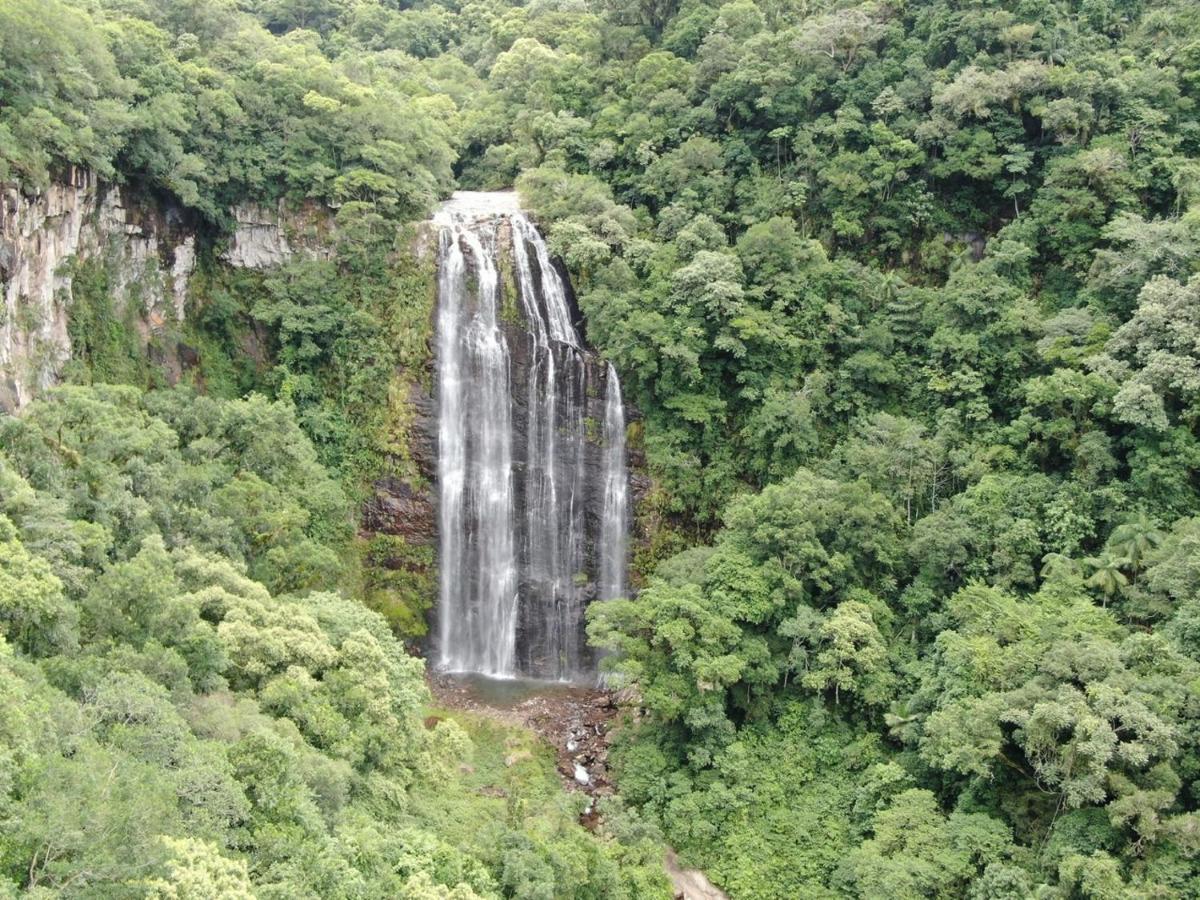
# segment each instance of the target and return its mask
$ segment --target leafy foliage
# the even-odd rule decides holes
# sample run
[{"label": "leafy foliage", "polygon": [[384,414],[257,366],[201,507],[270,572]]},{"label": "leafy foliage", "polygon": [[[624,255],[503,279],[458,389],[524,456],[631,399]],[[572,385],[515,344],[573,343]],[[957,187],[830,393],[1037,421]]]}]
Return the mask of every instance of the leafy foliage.
[{"label": "leafy foliage", "polygon": [[[129,887],[116,848],[139,861],[138,885],[160,893],[253,888],[259,895],[452,896],[647,896],[660,889],[633,844],[548,836],[563,819],[475,821],[483,801],[428,780],[462,729],[414,727],[421,688],[379,619],[331,593],[352,527],[344,495],[388,457],[403,467],[409,414],[398,370],[420,371],[427,349],[430,274],[411,268],[395,222],[420,215],[449,187],[517,187],[571,273],[592,344],[613,361],[642,417],[634,434],[653,475],[636,599],[595,606],[589,628],[619,682],[637,687],[642,713],[615,754],[626,802],[656,818],[673,844],[739,897],[1197,897],[1200,850],[1200,636],[1198,376],[1200,8],[1186,0],[808,2],[394,3],[383,0],[11,1],[0,6],[0,179],[37,188],[72,163],[168,193],[220,227],[233,203],[314,200],[338,208],[334,254],[251,277],[203,271],[188,335],[202,348],[202,385],[229,403],[182,393],[70,388],[2,429],[0,576],[5,740],[0,772],[9,808],[0,866],[24,887]],[[109,304],[103,271],[79,271],[78,380],[156,383]],[[362,592],[416,632],[421,586],[369,572]],[[493,740],[471,724],[477,773]],[[412,548],[360,547],[367,562]]]},{"label": "leafy foliage", "polygon": [[[65,387],[0,427],[0,766],[0,883],[31,896],[270,897],[526,897],[512,867],[540,865],[539,890],[546,896],[650,897],[664,893],[657,841],[631,818],[630,835],[589,836],[544,756],[502,777],[507,744],[530,733],[495,734],[449,719],[424,721],[428,697],[421,660],[408,655],[380,614],[327,588],[336,584],[350,522],[345,497],[301,430],[289,405],[257,397],[223,402],[181,390],[143,394],[129,387]],[[475,784],[460,781],[470,759],[491,770]],[[487,840],[450,824],[487,822]]]},{"label": "leafy foliage", "polygon": [[[1196,7],[1182,3],[893,3],[779,4],[605,5],[599,44],[584,48],[548,23],[495,58],[485,117],[508,123],[462,167],[464,178],[486,186],[513,178],[573,275],[592,341],[616,363],[644,417],[644,444],[664,525],[639,558],[645,585],[637,599],[593,607],[590,626],[617,683],[636,686],[644,714],[620,756],[623,789],[661,819],[668,837],[739,896],[1193,896],[1197,879],[1195,580],[1186,561],[1198,505],[1195,397],[1196,228]],[[805,711],[804,747],[853,730],[873,739],[861,805],[814,818],[792,740],[798,708]],[[827,842],[785,841],[762,853],[764,824],[798,819],[830,828]],[[791,778],[792,794],[765,797],[749,815],[734,800],[748,778],[760,785]],[[765,738],[780,755],[745,759],[746,743]],[[818,778],[830,797],[844,797],[837,772]],[[596,75],[587,86],[573,80],[580,56]],[[681,534],[701,545],[669,557]]]},{"label": "leafy foliage", "polygon": [[0,10],[5,104],[0,121],[0,178],[42,188],[63,164],[83,165],[107,177],[144,179],[214,219],[222,219],[232,204],[281,197],[370,204],[385,215],[401,217],[422,212],[450,183],[454,136],[454,103],[420,88],[422,65],[407,57],[331,60],[316,32],[301,30],[276,38],[252,16],[218,0],[180,5],[156,0],[142,3],[16,0]]}]

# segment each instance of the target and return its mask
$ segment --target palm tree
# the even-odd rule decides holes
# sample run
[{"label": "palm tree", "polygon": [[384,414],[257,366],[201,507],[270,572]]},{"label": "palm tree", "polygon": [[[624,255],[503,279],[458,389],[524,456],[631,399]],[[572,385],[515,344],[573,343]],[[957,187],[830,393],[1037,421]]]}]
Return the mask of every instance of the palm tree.
[{"label": "palm tree", "polygon": [[1158,523],[1144,512],[1140,512],[1114,529],[1107,542],[1106,547],[1127,559],[1133,575],[1133,581],[1136,585],[1136,577],[1148,553],[1161,544],[1166,535],[1156,527]]},{"label": "palm tree", "polygon": [[1128,559],[1118,556],[1106,550],[1099,557],[1087,557],[1083,563],[1092,571],[1085,581],[1086,586],[1100,590],[1104,597],[1102,606],[1106,607],[1109,599],[1124,589],[1129,580],[1121,570],[1129,563]]},{"label": "palm tree", "polygon": [[1039,574],[1043,580],[1049,580],[1061,577],[1068,577],[1080,574],[1080,567],[1077,561],[1061,553],[1053,552],[1045,555],[1042,559],[1043,564]]},{"label": "palm tree", "polygon": [[1065,64],[1068,54],[1067,47],[1072,44],[1077,36],[1075,30],[1069,23],[1060,22],[1043,34],[1040,51],[1035,55],[1049,66],[1061,65]]},{"label": "palm tree", "polygon": [[878,304],[886,306],[897,300],[905,289],[909,286],[902,276],[893,269],[883,273],[878,284],[876,298]]}]

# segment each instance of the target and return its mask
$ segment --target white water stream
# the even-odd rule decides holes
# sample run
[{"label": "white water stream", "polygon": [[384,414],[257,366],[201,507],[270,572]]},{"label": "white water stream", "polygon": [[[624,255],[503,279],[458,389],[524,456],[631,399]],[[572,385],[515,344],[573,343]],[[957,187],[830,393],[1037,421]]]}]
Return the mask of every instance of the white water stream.
[{"label": "white water stream", "polygon": [[[526,675],[569,681],[588,674],[593,664],[583,635],[583,611],[589,600],[619,597],[626,587],[628,499],[624,409],[617,374],[611,366],[602,370],[576,330],[567,287],[536,227],[521,212],[512,193],[459,192],[434,217],[440,228],[437,331],[439,540],[438,664],[441,669],[507,677]],[[600,434],[588,414],[591,395],[602,380],[605,400]],[[517,297],[505,296],[504,267],[510,262]],[[519,304],[520,317],[504,313]]]}]

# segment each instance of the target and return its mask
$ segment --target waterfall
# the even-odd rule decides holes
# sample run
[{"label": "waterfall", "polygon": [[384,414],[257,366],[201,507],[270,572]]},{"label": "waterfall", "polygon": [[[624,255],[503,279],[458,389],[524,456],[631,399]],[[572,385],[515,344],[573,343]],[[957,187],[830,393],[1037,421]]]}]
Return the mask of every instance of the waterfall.
[{"label": "waterfall", "polygon": [[[502,676],[513,674],[516,644],[517,572],[512,529],[513,505],[511,404],[509,394],[509,356],[505,338],[498,322],[498,276],[493,254],[475,231],[456,224],[443,231],[438,313],[440,545],[444,576],[440,584],[440,643],[443,667]],[[475,303],[470,302],[466,252],[474,263]]]},{"label": "waterfall", "polygon": [[[571,680],[592,673],[595,664],[584,637],[583,612],[590,599],[618,596],[625,587],[627,475],[624,441],[625,416],[615,369],[602,370],[576,328],[567,283],[554,265],[544,239],[508,194],[459,193],[439,211],[440,243],[437,314],[439,549],[438,666],[444,670]],[[596,395],[604,383],[603,410]]]},{"label": "waterfall", "polygon": [[[551,264],[545,242],[524,216],[517,213],[510,216],[518,293],[533,338],[527,383],[528,412],[523,535],[524,584],[530,597],[528,627],[533,633],[545,626],[541,650],[548,675],[562,680],[582,670],[583,645],[579,625],[583,604],[576,576],[584,571],[585,410],[587,379],[587,358],[573,324],[562,277]],[[533,247],[536,261],[536,273],[528,250]]]},{"label": "waterfall", "polygon": [[603,472],[604,494],[601,535],[600,571],[598,581],[599,599],[617,599],[624,595],[628,533],[628,476],[626,462],[626,425],[620,384],[616,371],[610,363],[607,374],[603,440],[604,444],[604,459]]}]

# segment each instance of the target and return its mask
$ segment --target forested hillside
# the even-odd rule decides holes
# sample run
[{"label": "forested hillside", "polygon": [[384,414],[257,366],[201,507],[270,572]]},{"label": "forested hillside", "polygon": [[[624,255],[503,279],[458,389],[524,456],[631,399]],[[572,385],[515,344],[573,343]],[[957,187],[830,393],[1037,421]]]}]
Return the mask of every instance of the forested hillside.
[{"label": "forested hillside", "polygon": [[471,900],[490,896],[662,897],[663,881],[653,832],[613,811],[614,836],[597,841],[575,823],[580,803],[563,794],[541,751],[524,746],[524,738],[424,715],[429,702],[421,661],[408,655],[379,615],[336,591],[351,518],[342,488],[318,462],[288,403],[212,400],[183,389],[145,393],[129,387],[68,387],[0,426],[0,702],[0,888],[5,896],[206,898],[331,897]]},{"label": "forested hillside", "polygon": [[[106,896],[220,896],[655,897],[655,829],[737,900],[744,898],[1200,898],[1200,6],[1190,0],[684,0],[482,0],[0,0],[0,181],[36,192],[73,164],[188,209],[218,246],[238,202],[315,203],[335,210],[337,253],[240,280],[209,269],[190,294],[189,337],[201,350],[199,389],[160,390],[149,365],[98,367],[86,327],[69,386],[0,426],[0,864],[5,890]],[[641,695],[614,755],[624,805],[600,838],[586,837],[547,793],[488,807],[451,763],[472,752],[454,722],[421,728],[421,664],[405,656],[392,632],[419,633],[420,603],[406,600],[387,622],[356,602],[353,500],[405,438],[389,372],[425,352],[424,276],[411,262],[403,229],[453,188],[516,188],[570,272],[590,343],[614,363],[641,415],[628,437],[647,457],[654,489],[638,511],[637,597],[592,606],[590,632],[618,685]],[[243,334],[262,334],[269,359],[245,360]]]}]

